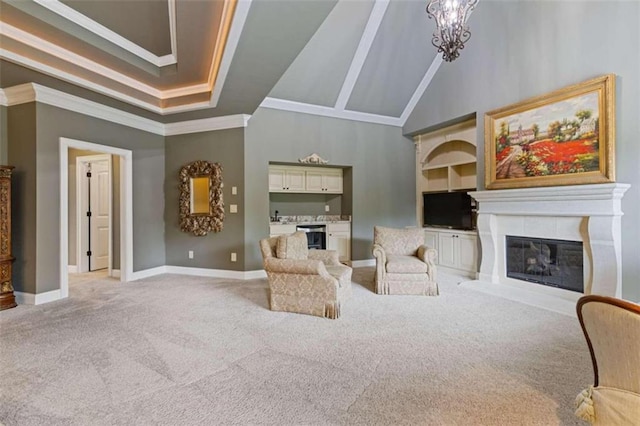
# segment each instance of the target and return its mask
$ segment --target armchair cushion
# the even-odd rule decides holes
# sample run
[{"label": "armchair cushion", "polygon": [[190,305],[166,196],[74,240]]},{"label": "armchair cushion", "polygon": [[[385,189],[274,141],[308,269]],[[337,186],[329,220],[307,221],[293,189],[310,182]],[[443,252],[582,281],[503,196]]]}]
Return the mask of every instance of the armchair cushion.
[{"label": "armchair cushion", "polygon": [[404,255],[391,254],[387,256],[386,269],[386,273],[429,273],[428,265],[423,261],[417,257]]},{"label": "armchair cushion", "polygon": [[306,234],[303,232],[296,232],[290,235],[282,235],[278,237],[277,247],[276,251],[278,259],[297,259],[302,260],[308,258],[308,244]]}]

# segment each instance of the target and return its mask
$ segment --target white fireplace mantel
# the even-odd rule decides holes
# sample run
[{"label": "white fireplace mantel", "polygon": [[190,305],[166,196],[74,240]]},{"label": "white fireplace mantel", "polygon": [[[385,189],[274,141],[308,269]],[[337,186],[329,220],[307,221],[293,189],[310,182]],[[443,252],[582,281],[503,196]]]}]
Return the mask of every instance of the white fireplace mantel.
[{"label": "white fireplace mantel", "polygon": [[481,266],[476,284],[489,283],[521,288],[528,291],[562,299],[576,300],[581,294],[506,278],[505,263],[505,236],[509,235],[583,241],[585,257],[585,275],[584,294],[598,294],[621,298],[621,200],[629,184],[610,183],[602,184],[478,191],[469,193],[479,204],[477,223],[482,252]]}]

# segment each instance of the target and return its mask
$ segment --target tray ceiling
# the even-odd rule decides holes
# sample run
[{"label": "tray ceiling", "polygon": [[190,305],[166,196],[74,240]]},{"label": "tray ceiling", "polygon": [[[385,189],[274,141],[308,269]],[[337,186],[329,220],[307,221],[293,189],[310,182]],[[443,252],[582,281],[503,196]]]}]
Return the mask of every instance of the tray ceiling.
[{"label": "tray ceiling", "polygon": [[33,79],[34,72],[19,72],[22,66],[43,74],[43,84],[50,84],[52,77],[61,82],[60,87],[71,84],[117,101],[162,117],[164,122],[236,114],[251,114],[260,106],[396,125],[401,126],[441,63],[429,41],[434,26],[426,17],[424,0],[360,0],[145,0],[137,1],[75,0],[0,0],[0,84],[3,88],[22,83],[20,74]]}]

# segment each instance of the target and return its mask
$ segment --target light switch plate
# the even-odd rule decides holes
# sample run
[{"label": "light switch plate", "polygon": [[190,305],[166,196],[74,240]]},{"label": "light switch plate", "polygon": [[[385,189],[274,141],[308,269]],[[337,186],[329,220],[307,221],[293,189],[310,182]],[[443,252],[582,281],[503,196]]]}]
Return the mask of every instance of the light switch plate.
[{"label": "light switch plate", "polygon": [[237,195],[237,187],[235,186],[234,185],[231,189],[232,196],[233,195]]},{"label": "light switch plate", "polygon": [[325,212],[329,212],[330,211],[330,207],[329,205],[325,205]]}]

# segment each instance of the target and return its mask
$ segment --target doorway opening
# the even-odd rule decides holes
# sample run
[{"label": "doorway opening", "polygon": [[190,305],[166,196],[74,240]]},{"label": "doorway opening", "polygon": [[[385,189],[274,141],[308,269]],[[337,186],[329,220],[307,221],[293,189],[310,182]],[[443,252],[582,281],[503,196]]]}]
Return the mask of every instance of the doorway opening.
[{"label": "doorway opening", "polygon": [[[60,290],[62,299],[69,296],[69,272],[90,272],[106,262],[107,275],[120,278],[121,282],[129,281],[132,276],[133,258],[132,192],[132,151],[83,141],[64,138],[60,138],[60,191],[61,197],[60,210]],[[87,165],[91,164],[92,179],[96,173],[93,159],[98,165],[102,159],[111,163],[105,166],[112,171],[108,180],[104,174],[101,179],[96,179],[95,184],[102,185],[108,194],[103,197],[103,206],[95,207],[99,210],[111,210],[108,228],[101,225],[93,230],[94,238],[96,233],[102,234],[105,243],[100,250],[106,251],[100,264],[96,264],[97,258],[93,253],[94,249],[89,250],[90,241],[83,223],[91,223],[80,219],[87,217],[87,210],[77,214],[78,206],[85,207],[78,201],[83,197],[77,197],[77,192],[87,186],[86,190],[88,199],[88,181],[83,185],[84,179],[77,180],[78,173],[84,172],[86,179]],[[88,152],[92,155],[77,156],[79,160],[70,162],[70,154],[76,151]],[[107,180],[120,181],[112,187],[113,194],[108,188]],[[92,251],[91,262],[88,256],[81,256],[82,251]],[[90,212],[92,220],[96,218],[94,207]],[[77,184],[74,191],[70,192],[70,186]],[[70,165],[77,169],[70,173]],[[113,228],[120,229],[114,235]],[[75,219],[70,227],[70,218]],[[99,221],[94,221],[94,225],[100,225]],[[82,226],[82,230],[78,232],[78,226]],[[114,205],[108,205],[109,199]],[[68,214],[71,208],[74,214]],[[114,217],[118,223],[114,226]],[[120,268],[113,268],[114,263]]]}]

